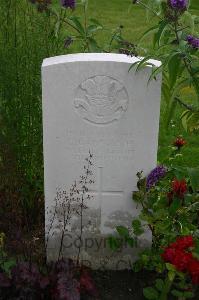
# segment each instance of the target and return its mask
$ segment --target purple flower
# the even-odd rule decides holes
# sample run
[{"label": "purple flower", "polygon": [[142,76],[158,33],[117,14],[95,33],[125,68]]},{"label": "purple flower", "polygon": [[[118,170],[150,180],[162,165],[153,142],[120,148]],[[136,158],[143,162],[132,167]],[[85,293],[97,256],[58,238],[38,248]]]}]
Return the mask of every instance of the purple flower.
[{"label": "purple flower", "polygon": [[198,49],[199,49],[199,38],[194,37],[190,35],[188,35],[186,41],[187,39],[188,44],[192,46],[193,48]]},{"label": "purple flower", "polygon": [[178,10],[184,10],[186,9],[188,4],[188,0],[169,0],[169,3],[172,8]]},{"label": "purple flower", "polygon": [[66,8],[74,9],[76,4],[76,1],[74,0],[61,0],[61,5]]},{"label": "purple flower", "polygon": [[147,190],[148,190],[157,183],[160,179],[160,178],[164,177],[167,171],[166,167],[162,166],[157,166],[157,167],[153,169],[150,173],[147,178],[146,185]]}]

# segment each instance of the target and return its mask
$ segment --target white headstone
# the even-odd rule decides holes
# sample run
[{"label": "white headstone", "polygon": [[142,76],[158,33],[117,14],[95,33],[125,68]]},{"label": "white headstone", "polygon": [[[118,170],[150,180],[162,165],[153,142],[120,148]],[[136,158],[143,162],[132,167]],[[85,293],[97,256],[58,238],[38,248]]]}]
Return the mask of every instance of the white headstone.
[{"label": "white headstone", "polygon": [[[136,190],[137,177],[136,172],[143,170],[145,175],[156,166],[161,92],[161,76],[147,84],[151,71],[151,64],[135,74],[133,67],[129,72],[130,66],[140,58],[117,54],[77,54],[49,58],[45,59],[42,67],[43,89],[43,117],[45,186],[47,254],[48,260],[54,260],[61,256],[74,258],[78,256],[85,262],[90,264],[92,268],[127,268],[142,247],[150,244],[151,240],[150,232],[146,231],[140,238],[138,249],[124,249],[120,252],[114,253],[110,251],[107,240],[110,235],[115,232],[115,226],[122,225],[129,225],[139,212],[132,200],[132,191]],[[93,174],[88,174],[88,181],[93,179],[95,183],[87,182],[88,192],[83,183],[79,183],[79,176],[85,174],[90,150],[92,164],[87,167]],[[161,64],[157,61],[149,61],[157,67]],[[88,208],[81,205],[82,201]]]}]

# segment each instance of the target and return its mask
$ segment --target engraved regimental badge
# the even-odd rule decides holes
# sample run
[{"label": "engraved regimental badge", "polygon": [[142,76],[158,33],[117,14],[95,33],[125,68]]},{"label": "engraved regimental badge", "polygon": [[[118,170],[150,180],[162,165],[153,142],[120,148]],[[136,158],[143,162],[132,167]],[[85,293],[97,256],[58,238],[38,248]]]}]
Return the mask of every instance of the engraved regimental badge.
[{"label": "engraved regimental badge", "polygon": [[110,123],[121,118],[121,117],[127,109],[128,105],[128,95],[124,85],[117,80],[113,78],[108,76],[103,76],[101,75],[92,77],[80,84],[77,90],[75,99],[74,104],[76,110],[82,118],[92,123],[99,124],[103,124]]}]

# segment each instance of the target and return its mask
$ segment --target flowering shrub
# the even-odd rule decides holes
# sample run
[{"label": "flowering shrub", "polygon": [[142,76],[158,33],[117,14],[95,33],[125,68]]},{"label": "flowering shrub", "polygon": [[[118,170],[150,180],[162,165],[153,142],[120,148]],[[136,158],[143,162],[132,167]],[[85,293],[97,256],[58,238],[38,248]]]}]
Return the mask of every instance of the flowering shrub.
[{"label": "flowering shrub", "polygon": [[[63,44],[67,50],[73,43],[78,43],[78,47],[79,51],[88,52],[111,52],[114,48],[115,52],[118,48],[118,42],[121,43],[123,42],[122,35],[121,37],[122,25],[112,31],[110,29],[110,40],[106,41],[105,45],[100,45],[96,38],[96,34],[100,31],[104,30],[108,31],[104,27],[98,20],[93,18],[89,18],[88,13],[88,0],[77,1],[75,0],[58,0],[59,5],[55,5],[54,1],[48,0],[28,0],[36,6],[39,12],[47,13],[49,18],[52,19],[55,24],[55,34],[56,38],[59,36],[65,36],[65,41]],[[79,17],[73,14],[78,5],[81,11]],[[131,45],[131,53],[134,53],[134,45]],[[116,45],[112,46],[114,41],[116,41]],[[130,46],[130,43],[127,44]]]},{"label": "flowering shrub", "polygon": [[[140,254],[140,258],[134,265],[134,270],[137,271],[143,268],[155,271],[162,274],[161,278],[157,279],[155,287],[149,287],[144,289],[144,294],[147,299],[170,299],[170,295],[184,299],[193,297],[198,284],[199,275],[198,271],[199,261],[198,216],[199,210],[199,169],[183,168],[179,165],[174,167],[172,162],[167,165],[159,165],[144,178],[142,172],[138,173],[137,191],[133,193],[133,200],[142,208],[139,216],[132,221],[132,228],[128,228],[121,226],[116,227],[117,232],[129,245],[133,247],[137,245],[137,239],[144,233],[146,225],[152,234],[152,245],[151,249],[146,249]],[[170,162],[177,158],[182,147],[187,143],[183,138],[177,138],[171,154],[172,160],[166,159]],[[121,240],[116,237],[111,237],[110,242],[113,250],[118,247],[121,247]]]},{"label": "flowering shrub", "polygon": [[[166,113],[167,123],[170,121],[171,117],[178,104],[187,110],[181,115],[182,123],[185,129],[195,133],[199,128],[199,90],[198,61],[199,38],[197,30],[198,17],[191,14],[189,8],[191,0],[162,0],[146,1],[140,0],[132,2],[145,8],[153,17],[157,17],[158,21],[158,24],[148,29],[142,36],[138,45],[138,48],[142,48],[142,40],[150,35],[153,35],[151,49],[144,49],[144,59],[140,59],[140,62],[135,63],[137,71],[146,65],[148,59],[155,58],[161,61],[162,65],[158,67],[153,66],[151,75],[149,80],[156,78],[159,72],[163,72],[163,78],[162,93],[167,105]],[[194,94],[188,103],[183,93],[183,89],[188,89]]]}]

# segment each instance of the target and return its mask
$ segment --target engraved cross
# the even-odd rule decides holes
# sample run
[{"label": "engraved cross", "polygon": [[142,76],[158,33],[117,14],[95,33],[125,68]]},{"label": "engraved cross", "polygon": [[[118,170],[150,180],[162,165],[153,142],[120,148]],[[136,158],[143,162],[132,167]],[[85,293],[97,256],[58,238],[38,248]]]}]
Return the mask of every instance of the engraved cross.
[{"label": "engraved cross", "polygon": [[[103,167],[98,167],[97,172],[97,179],[96,181],[97,185],[96,190],[92,190],[88,191],[89,195],[90,195],[97,198],[98,207],[100,208],[101,216],[101,222],[100,229],[102,233],[104,230],[104,217],[105,219],[108,217],[107,214],[107,208],[109,207],[108,211],[110,208],[108,203],[109,201],[104,201],[106,200],[113,199],[113,202],[109,204],[114,212],[115,204],[113,208],[112,206],[115,201],[114,202],[114,198],[119,196],[120,202],[121,200],[121,206],[124,196],[124,191],[122,191],[116,188],[114,189],[107,189],[107,190],[103,188],[104,184],[103,183],[104,179],[103,174]],[[118,204],[118,201],[115,202]],[[102,198],[107,197],[104,199]]]},{"label": "engraved cross", "polygon": [[[95,203],[94,207],[100,211],[100,219],[101,219],[100,223],[100,227],[101,233],[104,232],[104,227],[105,223],[104,221],[109,218],[109,214],[115,210],[117,210],[116,208],[119,204],[120,209],[123,205],[124,195],[124,191],[120,190],[116,188],[107,189],[107,190],[103,188],[103,180],[104,182],[103,173],[103,167],[98,167],[97,170],[96,189],[89,189],[86,194],[91,197],[95,199]],[[109,205],[109,199],[113,199]],[[106,198],[103,200],[104,196]],[[115,200],[114,202],[115,198],[117,198],[116,201]],[[105,232],[107,229],[106,227]],[[107,207],[106,205],[107,202]]]},{"label": "engraved cross", "polygon": [[99,203],[103,202],[102,201],[102,197],[108,195],[112,195],[112,196],[116,195],[120,195],[122,198],[124,192],[120,190],[117,190],[107,191],[103,189],[103,167],[98,167],[97,182],[97,190],[89,190],[88,194],[91,195],[97,195]]}]

